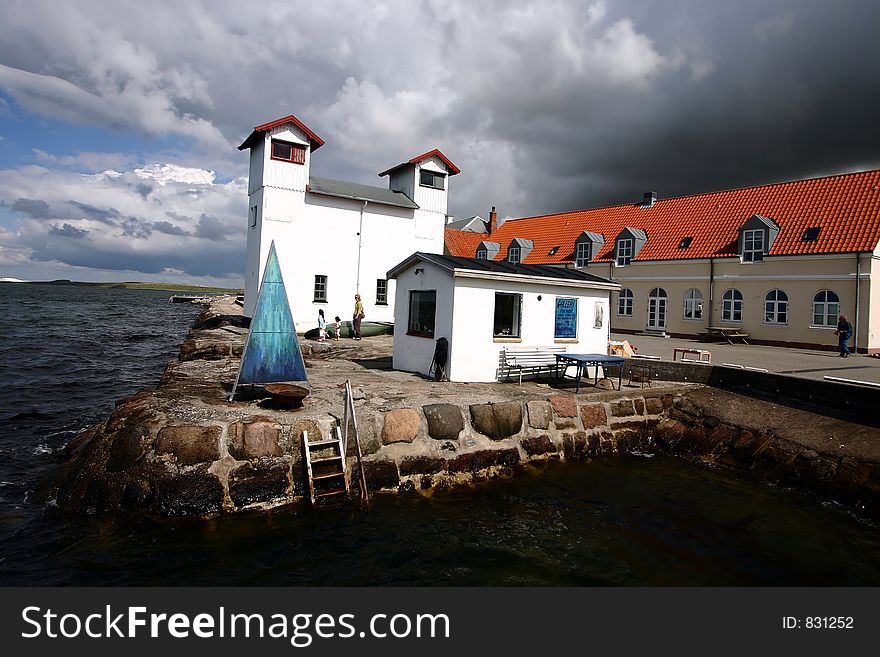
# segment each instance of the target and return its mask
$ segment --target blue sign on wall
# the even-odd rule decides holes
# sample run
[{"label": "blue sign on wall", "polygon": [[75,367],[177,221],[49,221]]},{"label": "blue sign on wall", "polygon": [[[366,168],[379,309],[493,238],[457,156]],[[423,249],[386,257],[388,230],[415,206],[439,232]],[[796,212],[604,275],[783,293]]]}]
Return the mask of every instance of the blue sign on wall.
[{"label": "blue sign on wall", "polygon": [[577,299],[573,298],[557,298],[555,312],[555,338],[577,338]]}]

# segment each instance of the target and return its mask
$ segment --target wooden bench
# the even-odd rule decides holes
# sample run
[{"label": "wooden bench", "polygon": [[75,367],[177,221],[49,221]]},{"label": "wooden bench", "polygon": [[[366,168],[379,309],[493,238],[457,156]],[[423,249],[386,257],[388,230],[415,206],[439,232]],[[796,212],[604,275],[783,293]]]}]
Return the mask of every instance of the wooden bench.
[{"label": "wooden bench", "polygon": [[567,348],[560,346],[523,347],[513,346],[503,348],[500,353],[500,359],[499,370],[509,381],[511,372],[516,371],[519,376],[519,384],[521,384],[523,373],[539,375],[541,371],[547,370],[558,374],[558,367],[555,354],[567,352]]},{"label": "wooden bench", "polygon": [[732,345],[734,344],[733,339],[740,339],[744,345],[749,345],[745,338],[749,337],[749,334],[743,332],[736,328],[728,327],[707,327],[706,331],[699,334],[699,342],[710,342],[716,339],[725,340]]}]

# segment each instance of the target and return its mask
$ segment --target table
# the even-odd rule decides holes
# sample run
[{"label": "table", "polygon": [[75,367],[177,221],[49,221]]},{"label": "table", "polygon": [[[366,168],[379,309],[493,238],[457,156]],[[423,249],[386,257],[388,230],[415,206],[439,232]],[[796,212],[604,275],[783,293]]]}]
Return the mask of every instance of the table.
[{"label": "table", "polygon": [[598,383],[598,366],[604,366],[619,367],[619,379],[618,390],[621,389],[623,369],[626,359],[619,356],[611,356],[597,353],[587,354],[581,354],[565,353],[563,354],[556,354],[557,365],[561,364],[566,366],[562,368],[563,377],[565,369],[568,365],[575,365],[577,368],[577,379],[576,392],[579,392],[579,388],[580,382],[584,369],[589,366],[596,366],[594,386]]},{"label": "table", "polygon": [[[686,354],[695,355],[700,362],[711,362],[711,353],[707,350],[691,348],[673,348],[673,360],[674,362],[679,354],[683,357]],[[704,360],[703,356],[707,356]]]},{"label": "table", "polygon": [[704,336],[707,341],[710,341],[714,338],[720,338],[725,340],[732,345],[734,344],[733,339],[736,338],[742,340],[743,344],[749,345],[745,338],[749,336],[747,333],[743,333],[737,327],[725,327],[709,326],[701,337]]}]

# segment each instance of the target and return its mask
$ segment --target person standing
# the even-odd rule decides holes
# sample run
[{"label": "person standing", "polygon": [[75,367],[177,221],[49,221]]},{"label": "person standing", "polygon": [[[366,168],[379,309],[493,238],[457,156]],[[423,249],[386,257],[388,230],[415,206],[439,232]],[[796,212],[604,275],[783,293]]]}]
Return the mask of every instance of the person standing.
[{"label": "person standing", "polygon": [[365,315],[363,306],[360,294],[355,294],[355,305],[353,313],[353,330],[354,334],[353,338],[356,340],[361,340],[361,322]]},{"label": "person standing", "polygon": [[335,331],[335,340],[339,341],[341,338],[341,330],[342,324],[340,316],[335,316],[335,321],[334,325]]},{"label": "person standing", "polygon": [[841,314],[839,317],[837,327],[835,333],[838,337],[839,343],[839,357],[847,358],[850,354],[848,343],[852,335],[853,331],[852,325],[847,320],[846,316]]},{"label": "person standing", "polygon": [[318,325],[319,333],[318,341],[325,342],[327,332],[326,331],[326,320],[323,309],[319,309]]}]

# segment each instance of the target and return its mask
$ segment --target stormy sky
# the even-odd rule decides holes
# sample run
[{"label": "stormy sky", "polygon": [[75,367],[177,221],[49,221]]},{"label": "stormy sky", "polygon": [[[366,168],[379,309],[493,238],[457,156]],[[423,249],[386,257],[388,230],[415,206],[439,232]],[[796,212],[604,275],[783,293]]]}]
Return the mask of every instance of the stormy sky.
[{"label": "stormy sky", "polygon": [[327,141],[312,159],[312,175],[383,185],[376,172],[437,146],[463,170],[450,184],[450,212],[460,219],[497,206],[501,217],[516,217],[640,200],[643,191],[656,190],[663,197],[880,167],[880,38],[880,3],[869,1],[691,1],[685,0],[558,2],[290,2],[52,2],[1,0],[4,20],[0,27],[0,279],[156,280],[239,285],[244,262],[247,156],[235,148],[255,125],[292,112]]}]

